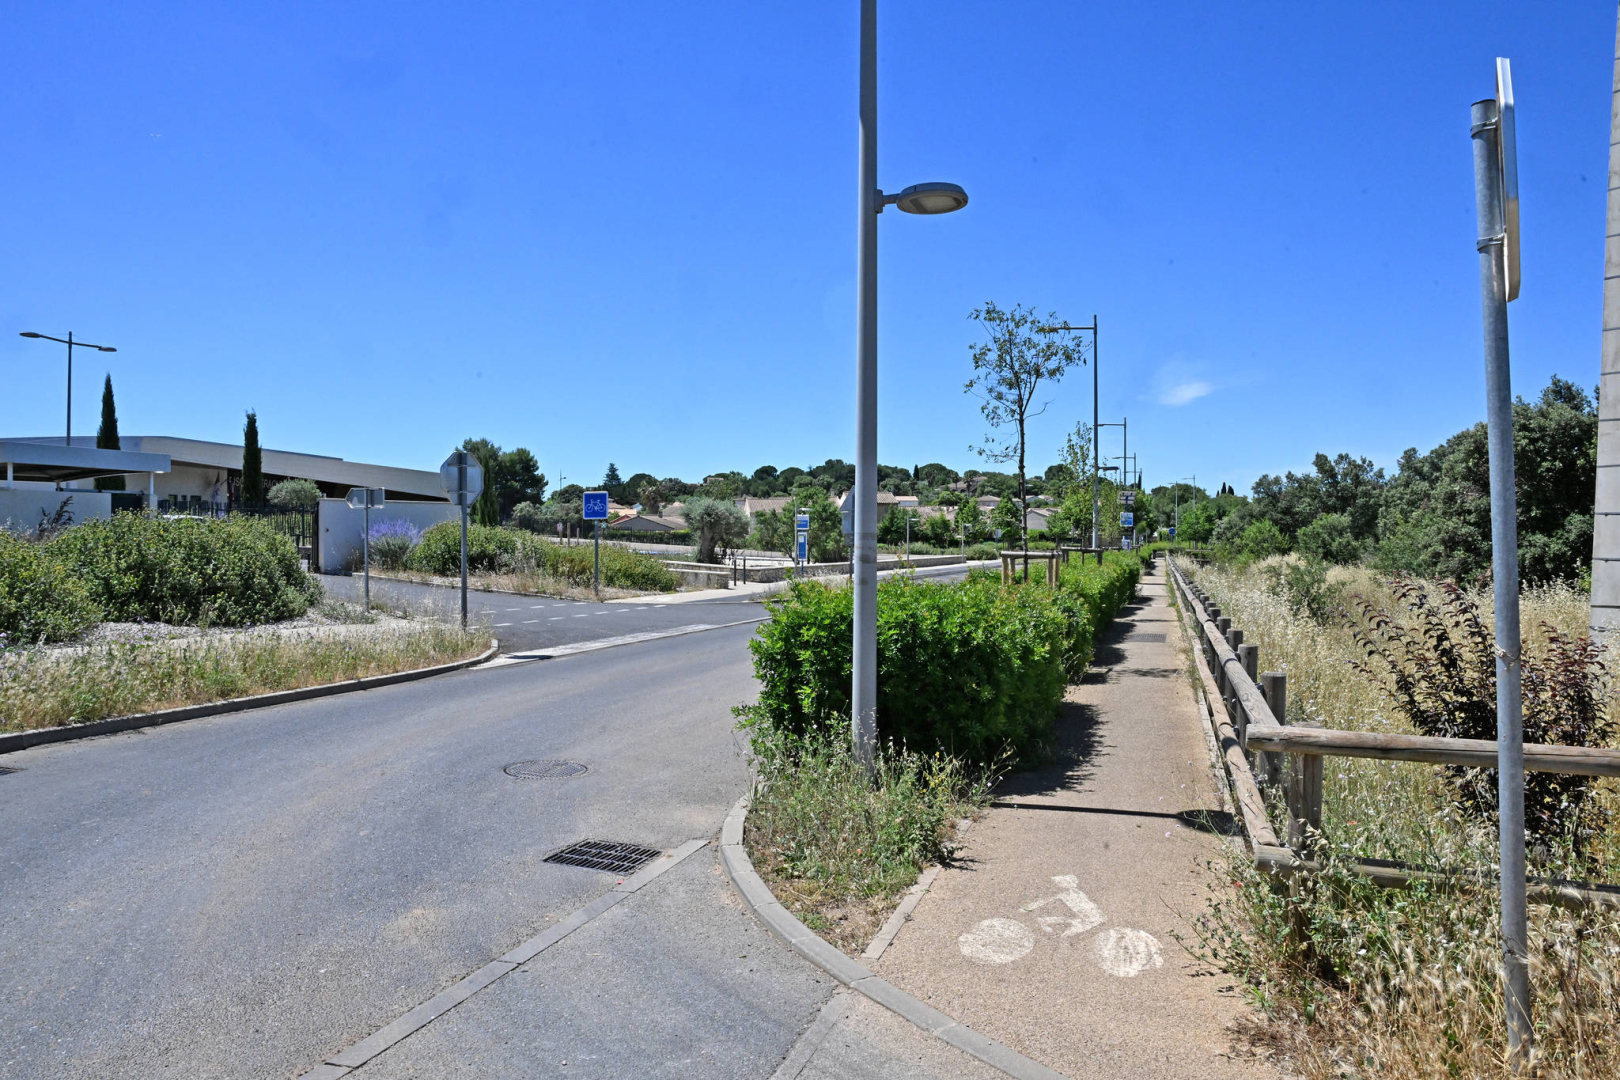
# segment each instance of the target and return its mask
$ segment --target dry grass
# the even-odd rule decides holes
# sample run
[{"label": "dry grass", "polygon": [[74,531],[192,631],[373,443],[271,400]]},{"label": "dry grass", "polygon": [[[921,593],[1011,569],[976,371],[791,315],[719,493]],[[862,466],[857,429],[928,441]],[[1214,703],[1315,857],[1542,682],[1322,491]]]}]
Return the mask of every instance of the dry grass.
[{"label": "dry grass", "polygon": [[[599,594],[589,586],[582,586],[539,571],[523,572],[482,572],[469,574],[469,590],[587,601],[621,599],[665,595],[660,592],[603,586]],[[460,589],[460,579],[427,574],[408,570],[380,572],[373,570],[373,581],[392,580]]]},{"label": "dry grass", "polygon": [[[1435,869],[1493,872],[1495,834],[1459,811],[1437,768],[1424,765],[1327,758],[1324,789],[1325,870],[1291,898],[1276,894],[1243,859],[1216,868],[1240,888],[1218,891],[1202,924],[1207,953],[1245,978],[1270,1022],[1253,1026],[1255,1038],[1288,1052],[1301,1072],[1310,1078],[1491,1076],[1502,1073],[1504,1015],[1500,992],[1497,893],[1462,881],[1398,892],[1373,889],[1349,870],[1353,860],[1378,857]],[[1591,1078],[1620,1076],[1620,912],[1531,907],[1530,925],[1538,1076]],[[1346,625],[1332,619],[1323,626],[1289,606],[1261,564],[1242,569],[1205,567],[1196,578],[1259,649],[1261,669],[1287,671],[1289,721],[1313,720],[1328,727],[1369,731],[1411,731],[1377,687],[1349,664],[1361,656]],[[1553,586],[1525,591],[1522,606],[1525,643],[1534,652],[1544,641],[1541,624],[1578,636],[1586,627],[1588,596],[1571,587]],[[1332,570],[1329,585],[1395,610],[1387,582],[1364,568]],[[1620,882],[1620,835],[1611,827],[1595,848],[1599,877]],[[1295,918],[1310,924],[1311,951],[1297,949],[1287,931]],[[1603,781],[1600,800],[1620,810],[1614,782]],[[1490,596],[1475,596],[1489,620]],[[1568,868],[1552,864],[1539,869],[1556,874]]]},{"label": "dry grass", "polygon": [[234,632],[173,639],[156,628],[150,634],[71,648],[20,648],[0,652],[0,731],[16,731],[78,723],[428,667],[476,656],[489,646],[487,630],[416,619],[372,627],[347,626],[279,632]]}]

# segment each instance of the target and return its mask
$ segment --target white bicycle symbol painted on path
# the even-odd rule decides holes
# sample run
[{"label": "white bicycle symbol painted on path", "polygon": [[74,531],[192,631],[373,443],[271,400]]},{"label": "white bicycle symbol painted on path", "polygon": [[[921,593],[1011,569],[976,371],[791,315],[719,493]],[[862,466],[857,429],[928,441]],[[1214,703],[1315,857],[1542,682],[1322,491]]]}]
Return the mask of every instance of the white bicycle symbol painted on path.
[{"label": "white bicycle symbol painted on path", "polygon": [[[1021,959],[1035,947],[1035,934],[1022,922],[1008,918],[990,918],[982,921],[957,939],[962,955],[971,961],[987,965],[1002,965]],[[1115,926],[1098,935],[1093,944],[1098,963],[1106,973],[1124,978],[1134,977],[1149,969],[1163,966],[1162,954],[1157,940],[1147,931]],[[1033,912],[1059,905],[1067,909],[1067,915],[1039,915],[1035,920],[1045,934],[1057,934],[1060,940],[1080,935],[1103,924],[1106,918],[1096,904],[1078,889],[1078,878],[1073,875],[1058,875],[1051,879],[1063,892],[1025,905],[1020,911]]]}]

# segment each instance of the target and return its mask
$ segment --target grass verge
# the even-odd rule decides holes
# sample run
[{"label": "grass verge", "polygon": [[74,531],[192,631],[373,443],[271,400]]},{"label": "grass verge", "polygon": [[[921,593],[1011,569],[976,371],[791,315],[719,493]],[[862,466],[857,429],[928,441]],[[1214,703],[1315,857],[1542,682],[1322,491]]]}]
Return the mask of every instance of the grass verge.
[{"label": "grass verge", "polygon": [[887,750],[880,752],[875,783],[868,778],[847,744],[828,741],[806,742],[791,753],[768,754],[760,759],[761,787],[750,808],[743,835],[751,860],[778,900],[813,930],[852,957],[864,949],[925,866],[947,860],[956,823],[985,809],[994,777],[987,772],[973,773],[953,758]]},{"label": "grass verge", "polygon": [[[470,572],[468,582],[469,590],[587,601],[618,599],[663,595],[662,591],[640,590],[603,586],[599,594],[588,585],[581,585],[541,572]],[[374,571],[373,580],[391,580],[459,589],[460,577],[447,577],[406,570]]]},{"label": "grass verge", "polygon": [[60,726],[428,667],[474,657],[489,646],[486,631],[424,621],[364,634],[304,630],[279,633],[242,633],[176,640],[157,638],[81,646],[68,649],[18,648],[0,651],[0,732]]}]

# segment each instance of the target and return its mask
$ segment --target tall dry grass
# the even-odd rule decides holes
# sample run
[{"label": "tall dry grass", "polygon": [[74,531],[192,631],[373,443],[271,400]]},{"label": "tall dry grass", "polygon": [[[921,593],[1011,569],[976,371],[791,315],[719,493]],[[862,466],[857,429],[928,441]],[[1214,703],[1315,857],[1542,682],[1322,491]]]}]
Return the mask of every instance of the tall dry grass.
[{"label": "tall dry grass", "polygon": [[[1279,894],[1242,858],[1214,868],[1240,887],[1217,895],[1201,924],[1206,952],[1244,978],[1269,1019],[1250,1025],[1250,1035],[1287,1055],[1307,1077],[1470,1077],[1502,1074],[1505,1039],[1500,983],[1498,893],[1470,875],[1495,873],[1495,831],[1460,810],[1438,767],[1329,757],[1325,764],[1321,875],[1300,881],[1295,896]],[[1288,718],[1344,730],[1412,732],[1379,687],[1350,663],[1363,657],[1344,618],[1314,619],[1280,584],[1281,559],[1240,567],[1209,566],[1194,571],[1198,580],[1259,650],[1260,668],[1288,674]],[[1562,1078],[1620,1077],[1620,911],[1570,910],[1531,905],[1531,967],[1537,1035],[1535,1075]],[[1545,646],[1544,624],[1571,636],[1586,628],[1588,597],[1571,586],[1554,585],[1526,590],[1520,603],[1526,646],[1533,653]],[[1399,891],[1377,890],[1352,872],[1352,862],[1383,858],[1450,874],[1450,879]],[[1364,568],[1334,568],[1326,586],[1346,600],[1354,593],[1393,613],[1401,612],[1384,577]],[[1612,819],[1585,869],[1606,881],[1620,882],[1620,837]],[[1533,872],[1562,877],[1574,868],[1549,854]],[[1612,781],[1602,781],[1599,802],[1620,810],[1620,795]],[[1300,922],[1310,928],[1308,949],[1289,930]],[[1488,621],[1494,609],[1489,594],[1473,596]]]}]

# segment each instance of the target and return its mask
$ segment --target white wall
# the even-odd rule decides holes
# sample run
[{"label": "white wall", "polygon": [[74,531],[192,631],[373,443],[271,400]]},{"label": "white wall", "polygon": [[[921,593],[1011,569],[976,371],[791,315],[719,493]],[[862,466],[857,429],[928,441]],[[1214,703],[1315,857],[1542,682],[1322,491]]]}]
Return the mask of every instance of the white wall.
[{"label": "white wall", "polygon": [[65,498],[73,498],[67,510],[73,515],[72,523],[77,524],[89,520],[111,518],[111,496],[104,492],[77,490],[60,492],[48,489],[6,489],[0,486],[0,526],[12,531],[34,533],[42,514],[48,518],[54,514]]},{"label": "white wall", "polygon": [[[324,573],[340,573],[362,558],[365,511],[351,508],[344,499],[322,498],[319,509],[319,566]],[[424,531],[432,525],[449,520],[459,521],[460,508],[445,502],[415,502],[391,501],[371,512],[372,525],[388,520],[403,520]]]}]

